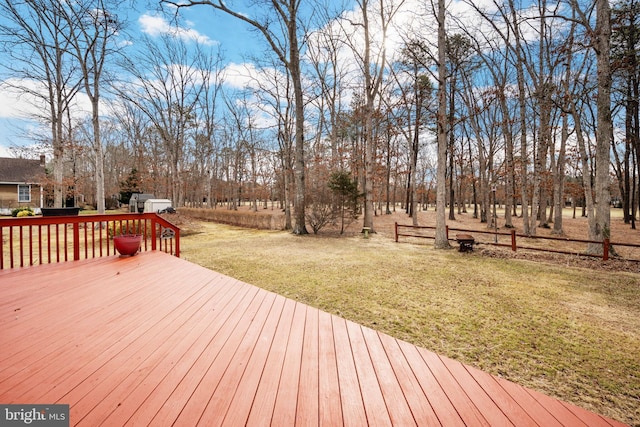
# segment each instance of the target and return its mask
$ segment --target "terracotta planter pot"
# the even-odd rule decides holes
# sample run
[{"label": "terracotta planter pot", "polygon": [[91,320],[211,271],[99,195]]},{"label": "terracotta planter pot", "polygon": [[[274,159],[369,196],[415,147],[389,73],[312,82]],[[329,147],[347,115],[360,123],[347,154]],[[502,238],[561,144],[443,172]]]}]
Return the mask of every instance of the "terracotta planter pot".
[{"label": "terracotta planter pot", "polygon": [[139,250],[141,246],[142,239],[142,235],[137,235],[123,235],[115,236],[113,240],[115,248],[122,256],[134,256]]}]

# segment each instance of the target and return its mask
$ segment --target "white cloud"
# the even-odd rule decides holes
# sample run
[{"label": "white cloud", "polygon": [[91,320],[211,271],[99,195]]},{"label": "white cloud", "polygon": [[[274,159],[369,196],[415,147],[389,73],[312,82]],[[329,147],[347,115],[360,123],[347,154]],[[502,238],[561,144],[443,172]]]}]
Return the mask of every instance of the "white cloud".
[{"label": "white cloud", "polygon": [[256,67],[255,64],[249,63],[244,63],[240,64],[234,63],[229,63],[223,70],[224,81],[227,86],[237,89],[244,89],[250,87],[256,87],[257,85],[256,80],[261,73]]},{"label": "white cloud", "polygon": [[148,14],[142,14],[138,20],[142,32],[153,37],[157,37],[163,35],[170,35],[181,39],[185,41],[193,41],[208,46],[217,44],[217,42],[192,28],[184,27],[173,25],[164,18],[160,16]]},{"label": "white cloud", "polygon": [[[35,80],[11,78],[0,82],[0,117],[5,118],[27,118],[32,119],[38,117],[47,117],[48,107],[45,100],[48,92],[44,84]],[[88,114],[91,110],[91,104],[89,99],[82,93],[78,93],[71,104],[72,117],[82,117]],[[35,95],[38,93],[44,94],[41,96]]]},{"label": "white cloud", "polygon": [[18,91],[15,87],[24,85],[31,89],[35,89],[37,85],[35,82],[21,82],[17,79],[8,79],[0,84],[0,117],[7,118],[22,118],[36,113],[41,109],[35,101],[35,97],[31,95],[25,95]]}]

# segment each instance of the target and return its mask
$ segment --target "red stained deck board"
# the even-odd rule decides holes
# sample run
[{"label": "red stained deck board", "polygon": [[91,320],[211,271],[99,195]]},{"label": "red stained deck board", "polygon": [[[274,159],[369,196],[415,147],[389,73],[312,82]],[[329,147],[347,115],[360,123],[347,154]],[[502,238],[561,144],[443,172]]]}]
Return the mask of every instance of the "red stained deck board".
[{"label": "red stained deck board", "polygon": [[319,396],[319,422],[321,426],[334,426],[338,427],[343,425],[342,412],[342,406],[340,397],[339,380],[337,365],[335,344],[333,330],[333,320],[331,315],[325,312],[319,311],[319,326],[318,349],[319,367],[318,374],[319,388],[318,392]]},{"label": "red stained deck board", "polygon": [[482,416],[492,427],[507,426],[513,426],[524,427],[528,425],[532,425],[532,420],[526,419],[510,420],[495,402],[467,371],[462,363],[453,360],[445,357],[436,355],[444,367],[448,370],[450,374],[465,392],[476,408],[482,408]]},{"label": "red stained deck board", "polygon": [[163,253],[149,252],[130,258],[109,257],[0,272],[0,402],[46,402],[71,404],[71,425],[216,425],[414,425],[477,425],[484,422],[491,425],[590,425],[617,426],[622,424],[559,401],[340,318],[246,284]]},{"label": "red stained deck board", "polygon": [[367,418],[362,397],[361,387],[356,370],[355,362],[352,351],[352,346],[347,328],[348,323],[345,319],[333,318],[333,325],[334,337],[340,392],[340,398],[343,414],[344,426],[362,426],[367,424]]},{"label": "red stained deck board", "polygon": [[[155,306],[160,319],[152,317],[143,322],[135,335],[127,335],[121,340],[113,343],[105,343],[104,352],[97,354],[96,361],[88,360],[89,364],[87,369],[82,370],[78,375],[72,375],[69,380],[78,382],[69,392],[59,397],[59,399],[72,405],[71,416],[80,418],[89,411],[99,402],[103,401],[109,394],[118,396],[126,392],[127,387],[162,357],[162,352],[169,351],[170,347],[178,342],[180,338],[180,329],[175,328],[184,325],[191,315],[192,311],[198,307],[199,296],[187,300],[180,305],[163,307]],[[145,311],[148,309],[139,307],[138,310]],[[88,356],[95,356],[91,352]]]},{"label": "red stained deck board", "polygon": [[[192,305],[191,315],[182,316],[175,322],[181,322],[179,331],[183,332],[168,334],[156,348],[150,347],[134,361],[125,360],[129,372],[127,376],[118,378],[112,377],[102,383],[85,396],[76,406],[77,412],[89,414],[80,420],[86,425],[96,425],[102,422],[113,412],[125,405],[130,408],[138,403],[138,407],[144,400],[160,383],[168,373],[187,353],[193,351],[193,345],[200,340],[206,341],[205,335],[215,319],[216,313],[208,307],[210,299],[201,298]],[[87,405],[86,409],[82,409],[83,405]],[[95,400],[100,401],[96,406]]]},{"label": "red stained deck board", "polygon": [[391,421],[388,410],[386,406],[380,385],[367,348],[361,326],[351,322],[347,322],[347,329],[351,345],[356,371],[361,388],[362,397],[367,417],[367,422],[369,426],[381,425],[390,425]]},{"label": "red stained deck board", "polygon": [[179,415],[206,373],[210,368],[234,327],[242,317],[242,313],[255,298],[258,292],[257,288],[247,287],[238,292],[233,302],[225,305],[223,310],[218,311],[218,318],[209,331],[210,335],[203,339],[205,346],[201,348],[202,343],[190,352],[188,359],[176,369],[172,370],[168,377],[132,416],[128,421],[133,425],[143,425],[157,423],[172,423]]},{"label": "red stained deck board", "polygon": [[590,426],[603,426],[624,427],[624,424],[620,422],[606,418],[588,411],[586,409],[564,402],[560,402],[582,420]]},{"label": "red stained deck board", "polygon": [[[33,379],[45,381],[52,375],[60,375],[64,373],[64,369],[77,369],[77,366],[68,366],[67,357],[78,352],[78,346],[83,350],[96,346],[106,333],[93,323],[93,319],[97,318],[112,322],[113,318],[106,315],[118,316],[128,319],[134,316],[128,316],[126,312],[115,312],[108,310],[102,314],[104,298],[94,299],[94,305],[76,305],[74,295],[64,304],[52,305],[40,311],[40,322],[30,318],[23,322],[23,317],[18,317],[13,325],[5,325],[5,331],[9,337],[12,332],[18,333],[23,327],[27,330],[36,328],[38,332],[33,334],[25,332],[21,340],[8,348],[9,357],[2,360],[2,366],[15,369],[29,365],[15,362],[28,358],[31,364],[39,361],[46,361],[46,364],[36,365],[43,371],[42,376],[33,375]],[[54,369],[57,360],[61,360],[62,371]],[[75,310],[83,306],[82,316],[76,316]],[[67,323],[54,321],[66,317],[71,320]],[[6,381],[16,381],[5,374]],[[130,331],[131,327],[127,326],[122,333]],[[26,307],[25,312],[36,311]],[[32,373],[35,374],[34,368],[30,368]]]},{"label": "red stained deck board", "polygon": [[300,369],[300,378],[298,388],[296,415],[296,419],[295,424],[312,427],[318,425],[319,421],[318,417],[319,411],[319,398],[318,394],[308,391],[319,390],[319,379],[318,375],[319,369],[319,328],[318,311],[308,306],[306,316],[303,340],[303,348]]},{"label": "red stained deck board", "polygon": [[256,306],[260,305],[262,293],[257,289],[251,289],[243,298],[242,302],[226,320],[216,335],[193,366],[191,371],[177,386],[174,392],[155,415],[152,422],[172,424],[180,419],[192,418],[193,424],[198,422],[215,389],[217,382],[224,373],[231,356],[230,351],[234,351],[241,337],[233,335],[242,330],[235,327],[241,324],[245,314],[250,312]]},{"label": "red stained deck board", "polygon": [[177,384],[186,377],[228,316],[236,308],[229,301],[239,301],[239,296],[246,294],[248,288],[240,289],[227,285],[228,290],[219,301],[219,309],[208,309],[207,320],[201,323],[202,333],[182,350],[182,354],[180,358],[158,366],[155,370],[148,375],[148,379],[131,392],[129,397],[113,411],[109,415],[105,420],[105,424],[115,424],[119,420],[128,420],[132,417],[137,417],[133,421],[133,425],[147,424],[153,418],[175,389]]},{"label": "red stained deck board", "polygon": [[446,368],[437,354],[423,349],[419,349],[422,356],[439,385],[445,392],[448,398],[454,406],[466,425],[481,426],[490,426],[490,423],[485,419],[483,415],[470,398],[465,389],[460,385]]},{"label": "red stained deck board", "polygon": [[306,306],[296,303],[291,329],[288,334],[288,339],[282,373],[278,387],[275,392],[276,396],[271,424],[277,426],[294,425],[296,416],[297,402],[303,348],[302,344],[304,336],[304,329],[306,321]]},{"label": "red stained deck board", "polygon": [[[111,316],[115,307],[106,310],[110,316],[104,317],[97,315],[91,317],[82,325],[82,329],[97,331],[98,336],[83,340],[90,345],[82,350],[83,358],[77,360],[87,362],[86,368],[76,370],[73,376],[66,379],[71,384],[76,380],[83,381],[74,388],[83,387],[90,389],[99,382],[101,378],[109,378],[114,376],[113,368],[126,371],[132,366],[132,361],[144,357],[148,349],[154,348],[175,330],[170,327],[179,323],[180,319],[190,316],[194,306],[203,295],[192,291],[181,300],[179,304],[173,304],[170,292],[144,296],[140,295],[136,298],[130,298],[131,304],[117,304],[122,311],[117,309],[115,318]],[[79,397],[83,397],[82,393],[75,390]],[[160,299],[153,299],[157,295]],[[123,365],[118,362],[127,362]]]},{"label": "red stained deck board", "polygon": [[420,385],[399,346],[397,340],[385,334],[379,334],[382,343],[392,368],[411,410],[413,418],[419,426],[434,426],[441,425]]},{"label": "red stained deck board", "polygon": [[407,426],[416,425],[413,415],[395,374],[388,356],[380,340],[379,334],[374,330],[367,328],[361,328],[374,370],[384,399],[385,405],[388,411],[392,424]]},{"label": "red stained deck board", "polygon": [[[229,410],[235,401],[236,405],[248,404],[252,401],[257,381],[248,377],[252,375],[256,376],[261,374],[262,369],[247,371],[251,362],[251,357],[254,353],[260,336],[263,332],[268,335],[275,326],[279,312],[272,316],[276,295],[269,293],[265,293],[265,298],[241,341],[229,361],[224,373],[217,386],[213,395],[201,417],[201,421],[210,426],[222,425],[226,416],[243,415],[241,414],[231,414]],[[238,399],[234,399],[241,383],[243,386],[241,392],[246,394],[238,396]],[[249,412],[248,408],[237,407],[238,410]],[[249,388],[249,382],[253,382],[253,387]],[[257,355],[258,358],[264,354]],[[243,425],[244,421],[238,424]],[[238,425],[231,422],[231,425]]]},{"label": "red stained deck board", "polygon": [[293,316],[296,304],[293,300],[285,299],[284,305],[269,353],[266,360],[264,370],[260,378],[247,423],[247,425],[268,425],[273,417],[273,413],[276,397],[276,393],[284,367],[284,362],[287,346],[289,333],[292,323]]},{"label": "red stained deck board", "polygon": [[463,426],[465,425],[460,416],[457,409],[449,399],[445,391],[441,388],[429,367],[421,356],[418,348],[412,345],[402,341],[398,341],[402,351],[421,387],[424,393],[441,425],[452,426]]},{"label": "red stained deck board", "polygon": [[549,398],[549,402],[545,399],[541,399],[531,395],[526,388],[519,385],[497,377],[495,379],[501,386],[522,408],[526,409],[527,413],[540,425],[556,426],[565,425],[572,425],[581,426],[586,425],[577,419],[565,408],[561,408],[552,404],[554,399]]},{"label": "red stained deck board", "polygon": [[[225,377],[229,371],[239,379],[245,366],[241,358],[246,350],[245,336],[249,331],[254,318],[260,319],[254,323],[256,327],[262,328],[262,321],[261,317],[264,313],[271,306],[272,300],[268,299],[266,293],[258,292],[253,300],[246,308],[244,314],[229,332],[222,347],[192,395],[176,420],[176,425],[195,425],[199,422],[209,426],[225,414],[213,414],[207,411],[210,405],[215,405],[216,401],[228,398],[221,391],[229,392],[228,381]],[[222,387],[218,389],[222,382]]]},{"label": "red stained deck board", "polygon": [[281,317],[285,302],[285,298],[281,297],[276,297],[260,332],[254,336],[255,340],[255,344],[248,360],[243,374],[238,384],[235,386],[236,378],[229,376],[230,387],[235,387],[231,401],[218,410],[214,409],[214,413],[220,414],[225,410],[224,424],[229,425],[246,425],[251,409],[254,402],[260,380],[266,367],[266,364],[271,346],[275,338],[278,324]]},{"label": "red stained deck board", "polygon": [[[474,368],[463,365],[463,367],[466,371],[495,403],[513,424],[517,426],[553,425],[556,421],[544,408],[536,408],[529,406],[524,408],[518,404],[516,400],[499,385],[493,376]],[[532,418],[529,413],[536,413],[537,419]],[[458,363],[453,360],[452,363]]]},{"label": "red stained deck board", "polygon": [[526,389],[527,392],[547,408],[565,425],[579,425],[582,423],[590,427],[610,427],[612,424],[599,415],[587,411],[583,409],[567,403],[557,400],[531,389]]},{"label": "red stained deck board", "polygon": [[[134,319],[137,314],[134,306],[137,302],[135,294],[143,290],[142,294],[144,299],[154,299],[163,296],[168,299],[171,289],[149,295],[145,293],[139,280],[122,287],[118,275],[113,278],[114,285],[104,285],[105,280],[112,280],[109,276],[98,269],[93,279],[78,281],[82,286],[69,287],[65,285],[52,290],[56,298],[47,298],[45,305],[27,303],[16,313],[14,322],[3,325],[7,340],[13,337],[19,338],[2,357],[4,363],[10,362],[6,358],[20,359],[37,347],[39,355],[48,356],[45,347],[54,346],[53,352],[66,339],[76,341],[83,337],[88,337],[79,343],[83,345],[91,344],[90,335],[102,335],[103,331],[94,327],[93,321],[109,323],[121,317],[128,320]],[[52,286],[59,279],[51,277]],[[39,294],[32,297],[38,300],[43,299]],[[102,283],[98,277],[103,277]],[[120,262],[116,266],[120,268]]]}]

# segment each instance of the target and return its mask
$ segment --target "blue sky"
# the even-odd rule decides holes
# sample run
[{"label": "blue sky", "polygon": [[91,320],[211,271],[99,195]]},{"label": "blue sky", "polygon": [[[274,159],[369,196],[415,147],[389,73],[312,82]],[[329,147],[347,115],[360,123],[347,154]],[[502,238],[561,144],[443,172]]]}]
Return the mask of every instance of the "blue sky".
[{"label": "blue sky", "polygon": [[[245,23],[205,6],[182,9],[180,14],[181,18],[178,27],[166,17],[153,10],[137,10],[129,9],[120,11],[118,15],[124,15],[128,21],[129,27],[127,31],[134,48],[137,39],[143,34],[153,37],[159,36],[163,33],[169,31],[176,33],[180,36],[191,41],[196,40],[208,46],[214,47],[219,46],[224,54],[225,60],[231,63],[239,64],[245,61],[251,54],[264,49],[264,45],[257,34],[249,30],[249,26]],[[34,107],[24,100],[0,87],[0,157],[11,155],[7,148],[12,145],[31,145],[35,138],[25,135],[38,128],[43,129],[37,122],[24,118]],[[2,79],[10,77],[3,72]],[[0,53],[0,61],[4,60]]]},{"label": "blue sky", "polygon": [[[128,40],[122,40],[132,44],[131,48],[135,50],[136,42],[144,34],[156,38],[167,31],[188,40],[195,40],[212,47],[219,46],[230,68],[245,70],[241,66],[253,56],[265,57],[265,49],[269,49],[261,35],[250,29],[249,25],[237,19],[215,10],[209,6],[198,6],[181,10],[177,29],[168,16],[164,16],[152,9],[128,9],[119,11],[117,15],[126,17],[129,25],[127,30]],[[33,106],[9,93],[0,86],[0,156],[11,155],[7,149],[11,145],[30,145],[34,139],[24,136],[38,126],[37,122],[25,120],[23,113],[33,111]],[[416,12],[423,4],[422,0],[405,0],[402,14],[398,14],[396,45],[399,41],[399,31],[414,34],[421,32],[433,32],[435,26],[424,22],[416,23]],[[242,77],[235,79],[227,76],[224,82],[235,87],[242,87]],[[340,2],[327,1],[329,7],[338,7],[337,3],[354,5],[354,0],[344,0]],[[458,0],[454,0],[448,6],[453,9],[459,8],[466,9],[463,3]],[[349,66],[358,68],[352,55],[342,61]],[[87,100],[79,99],[80,108],[88,112],[90,108]],[[353,10],[344,12],[357,20],[358,13]],[[235,0],[234,5],[250,3],[250,0]],[[40,126],[41,134],[48,136],[47,129]],[[253,9],[239,10],[249,14],[257,10]],[[304,0],[302,4],[313,4]],[[0,66],[3,59],[0,52]],[[392,44],[387,40],[387,48]],[[0,74],[0,79],[8,76]]]}]

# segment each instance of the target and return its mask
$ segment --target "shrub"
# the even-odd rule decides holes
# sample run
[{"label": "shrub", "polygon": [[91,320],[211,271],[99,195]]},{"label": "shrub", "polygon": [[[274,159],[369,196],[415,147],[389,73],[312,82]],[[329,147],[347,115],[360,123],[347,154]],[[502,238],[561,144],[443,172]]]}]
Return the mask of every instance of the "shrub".
[{"label": "shrub", "polygon": [[326,225],[335,223],[337,215],[335,209],[328,205],[319,203],[314,203],[308,207],[305,216],[306,220],[311,226],[314,234],[318,234],[319,230],[326,226]]},{"label": "shrub", "polygon": [[271,230],[285,230],[284,215],[274,215],[263,212],[259,213],[243,211],[235,211],[224,208],[218,209],[186,208],[180,208],[179,212],[194,218],[244,227]]},{"label": "shrub", "polygon": [[35,214],[31,207],[21,207],[12,210],[12,217],[17,217],[34,216]]}]

